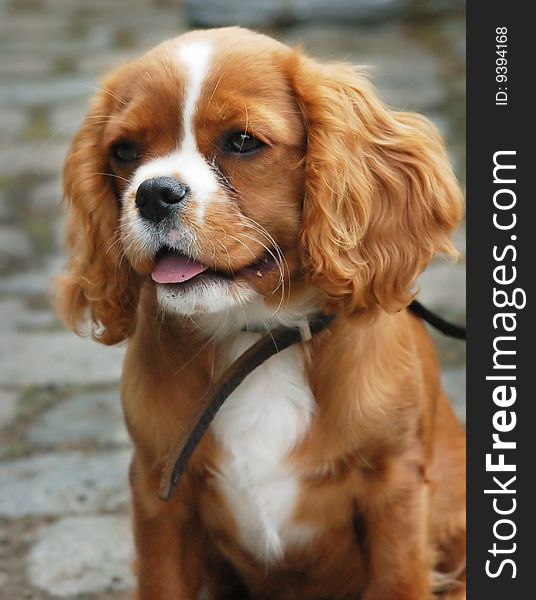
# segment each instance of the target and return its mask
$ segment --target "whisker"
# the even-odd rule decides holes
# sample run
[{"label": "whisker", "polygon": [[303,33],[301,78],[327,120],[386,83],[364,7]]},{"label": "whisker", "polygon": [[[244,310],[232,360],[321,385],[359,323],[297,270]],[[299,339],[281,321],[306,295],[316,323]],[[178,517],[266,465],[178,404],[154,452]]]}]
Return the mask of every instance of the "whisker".
[{"label": "whisker", "polygon": [[80,83],[79,85],[90,89],[99,93],[102,93],[107,95],[121,103],[124,107],[129,102],[124,98],[107,89],[101,87],[86,83]]},{"label": "whisker", "polygon": [[203,127],[204,131],[206,128],[206,117],[208,113],[208,110],[214,97],[216,91],[221,81],[225,74],[225,72],[222,72],[213,88],[207,105],[207,109],[204,114],[204,118]]},{"label": "whisker", "polygon": [[[208,339],[194,355],[185,363],[174,372],[176,374],[180,373],[187,367],[197,358],[198,358],[203,351],[215,340],[217,333],[216,331],[213,335],[208,338]],[[189,317],[190,319],[198,329],[199,328],[190,315]]]},{"label": "whisker", "polygon": [[[229,235],[230,238],[234,240],[248,250],[254,259],[258,258],[257,257],[255,254],[245,243],[234,236],[233,235]],[[255,238],[250,238],[253,239]]]},{"label": "whisker", "polygon": [[273,251],[265,244],[259,240],[242,232],[238,234],[254,241],[263,247],[266,251],[273,259],[278,267],[279,273],[279,281],[277,287],[273,290],[272,295],[276,293],[280,287],[282,292],[278,305],[274,311],[273,316],[281,309],[284,301],[285,295],[285,287],[284,268],[281,261],[279,257],[275,255]]},{"label": "whisker", "polygon": [[[243,218],[250,223],[250,227],[268,239],[276,252],[280,258],[284,266],[284,270],[287,276],[288,283],[287,300],[291,299],[290,298],[290,290],[291,286],[290,269],[287,261],[285,256],[280,247],[275,240],[264,227],[254,220],[249,217],[242,215]],[[282,289],[282,296],[281,300],[283,301],[284,287]],[[245,226],[249,226],[246,222]]]},{"label": "whisker", "polygon": [[95,172],[90,174],[91,175],[95,175],[106,176],[119,179],[120,180],[124,181],[128,184],[130,184],[131,180],[121,176],[112,173],[100,172]]},{"label": "whisker", "polygon": [[223,249],[226,252],[228,261],[229,270],[234,276],[234,272],[232,268],[231,259],[229,252],[226,246],[219,240],[217,240],[219,244]]}]

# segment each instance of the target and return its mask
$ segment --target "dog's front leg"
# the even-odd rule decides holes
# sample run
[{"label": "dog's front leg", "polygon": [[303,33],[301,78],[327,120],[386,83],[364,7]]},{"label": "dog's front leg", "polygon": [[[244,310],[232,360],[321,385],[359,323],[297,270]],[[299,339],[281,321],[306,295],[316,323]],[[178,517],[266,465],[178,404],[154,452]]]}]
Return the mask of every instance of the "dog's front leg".
[{"label": "dog's front leg", "polygon": [[431,600],[432,596],[431,574],[432,570],[432,558],[427,536],[427,522],[428,488],[418,467],[400,464],[395,466],[391,465],[386,471],[389,477],[390,494],[385,495],[385,489],[378,491],[377,502],[373,502],[367,511],[367,539],[369,551],[370,579],[361,600]]},{"label": "dog's front leg", "polygon": [[198,522],[190,509],[190,489],[185,477],[171,501],[163,502],[157,496],[159,480],[159,474],[149,470],[136,455],[131,465],[130,478],[133,501],[134,533],[137,558],[136,562],[137,586],[136,600],[197,600],[201,587],[202,567],[201,563],[202,543],[202,536]]}]

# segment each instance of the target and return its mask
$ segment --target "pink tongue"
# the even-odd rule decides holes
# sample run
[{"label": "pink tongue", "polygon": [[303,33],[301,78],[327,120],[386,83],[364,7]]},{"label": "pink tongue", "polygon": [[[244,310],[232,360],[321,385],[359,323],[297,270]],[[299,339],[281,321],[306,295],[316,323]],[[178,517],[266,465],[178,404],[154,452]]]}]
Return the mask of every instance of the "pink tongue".
[{"label": "pink tongue", "polygon": [[199,263],[191,261],[186,258],[179,255],[168,254],[158,259],[151,275],[152,279],[156,282],[165,284],[172,283],[182,283],[205,271],[208,268]]}]

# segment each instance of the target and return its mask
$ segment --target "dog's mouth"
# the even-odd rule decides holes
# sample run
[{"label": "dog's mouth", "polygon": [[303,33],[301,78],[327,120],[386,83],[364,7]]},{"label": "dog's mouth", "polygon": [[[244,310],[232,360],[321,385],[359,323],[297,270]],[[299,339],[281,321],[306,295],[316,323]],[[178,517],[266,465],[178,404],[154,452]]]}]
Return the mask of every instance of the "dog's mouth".
[{"label": "dog's mouth", "polygon": [[276,263],[273,253],[268,252],[244,267],[234,271],[216,270],[181,253],[168,248],[162,248],[156,256],[154,266],[150,276],[156,284],[179,285],[207,278],[206,277],[233,280],[240,276],[251,276],[262,277],[275,267]]}]

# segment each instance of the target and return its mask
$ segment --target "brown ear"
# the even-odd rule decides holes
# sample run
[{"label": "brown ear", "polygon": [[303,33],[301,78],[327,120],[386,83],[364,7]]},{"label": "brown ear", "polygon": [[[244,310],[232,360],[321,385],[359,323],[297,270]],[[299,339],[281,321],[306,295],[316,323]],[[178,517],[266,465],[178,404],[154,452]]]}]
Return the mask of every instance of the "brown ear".
[{"label": "brown ear", "polygon": [[125,339],[133,329],[138,292],[134,274],[122,254],[122,249],[118,237],[119,204],[113,190],[112,177],[104,175],[109,170],[106,150],[103,146],[102,137],[104,126],[112,111],[112,98],[101,91],[93,100],[88,115],[73,141],[63,171],[64,196],[68,206],[68,217],[66,241],[69,257],[65,274],[59,278],[56,304],[59,315],[67,326],[81,335],[84,331],[83,323],[91,322],[90,334],[96,340],[105,344],[115,344]]},{"label": "brown ear", "polygon": [[429,121],[416,114],[390,111],[378,98],[366,78],[348,65],[316,63],[296,51],[291,65],[294,88],[304,116],[307,131],[306,182],[301,239],[304,264],[308,267],[313,281],[332,298],[342,300],[349,310],[378,304],[391,313],[408,305],[414,295],[412,288],[416,278],[437,251],[452,256],[458,255],[450,242],[450,234],[462,217],[461,194],[439,135]]}]

